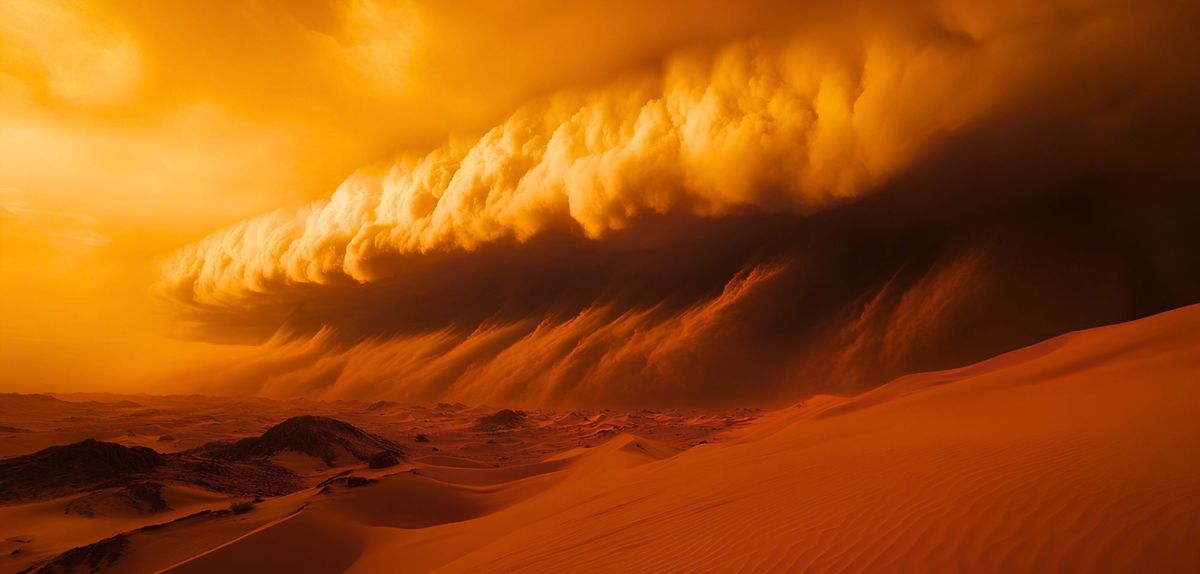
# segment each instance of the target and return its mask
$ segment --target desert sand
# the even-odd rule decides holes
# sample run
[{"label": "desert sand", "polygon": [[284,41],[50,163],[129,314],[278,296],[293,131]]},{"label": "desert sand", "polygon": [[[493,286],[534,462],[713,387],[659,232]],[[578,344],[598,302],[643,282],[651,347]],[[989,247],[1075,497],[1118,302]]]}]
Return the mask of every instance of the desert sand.
[{"label": "desert sand", "polygon": [[[5,397],[0,438],[7,465],[42,447],[87,437],[158,450],[167,462],[151,473],[169,510],[156,510],[90,491],[0,505],[1,570],[33,571],[202,572],[273,571],[300,572],[749,572],[753,571],[1200,572],[1200,326],[1200,305],[1124,324],[1072,333],[964,368],[906,376],[857,397],[818,396],[775,412],[519,412],[477,407],[150,397]],[[269,436],[276,423],[301,414],[335,418],[360,429],[371,448],[395,449],[394,465],[377,468],[356,454],[358,442],[326,451],[288,442],[277,452],[265,442],[231,443],[260,455],[237,463],[288,469],[300,483],[290,494],[263,497],[248,512],[231,512],[229,504],[245,498],[187,483],[187,477],[161,473],[189,457],[216,456],[210,441]],[[65,508],[92,507],[90,518]],[[330,449],[339,439],[324,439],[315,448]]]}]

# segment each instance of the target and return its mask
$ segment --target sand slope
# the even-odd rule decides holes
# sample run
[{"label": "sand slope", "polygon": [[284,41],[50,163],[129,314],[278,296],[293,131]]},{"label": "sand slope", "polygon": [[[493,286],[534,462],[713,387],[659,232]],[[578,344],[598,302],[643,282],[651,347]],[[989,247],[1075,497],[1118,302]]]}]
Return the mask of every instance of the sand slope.
[{"label": "sand slope", "polygon": [[[1200,305],[1130,323],[1070,334],[961,369],[908,376],[857,397],[821,396],[765,416],[682,452],[676,444],[612,429],[614,439],[557,452],[537,461],[498,466],[462,457],[476,448],[502,448],[521,433],[480,434],[450,455],[424,456],[390,469],[345,471],[376,480],[353,488],[343,475],[292,495],[268,500],[247,514],[210,514],[128,534],[125,555],[108,570],[115,572],[339,572],[756,572],[773,571],[856,572],[1200,572],[1200,368]],[[710,418],[645,428],[665,436],[722,420]]]},{"label": "sand slope", "polygon": [[441,545],[395,544],[367,550],[356,565],[361,572],[402,564],[415,549],[454,552],[454,539],[477,542],[488,528],[496,539],[443,565],[442,571],[557,571],[687,572],[787,571],[1200,572],[1200,305],[1126,324],[1071,334],[964,369],[906,377],[850,401],[826,398],[764,420],[743,431],[739,443],[694,448],[675,458],[584,477],[588,487],[544,494],[563,497],[557,508],[532,518],[536,497],[485,518],[443,528]]}]

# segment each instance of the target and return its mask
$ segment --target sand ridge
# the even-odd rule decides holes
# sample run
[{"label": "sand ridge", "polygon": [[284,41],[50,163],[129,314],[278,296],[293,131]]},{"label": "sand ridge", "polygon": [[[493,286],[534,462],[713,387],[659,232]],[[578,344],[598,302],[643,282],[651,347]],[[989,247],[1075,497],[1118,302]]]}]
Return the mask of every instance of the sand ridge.
[{"label": "sand ridge", "polygon": [[[545,571],[558,564],[562,571],[817,571],[1174,572],[1200,569],[1200,461],[1194,454],[1200,435],[1200,307],[1190,307],[1129,324],[1076,333],[966,369],[909,377],[855,399],[795,410],[771,434],[740,443],[685,452],[668,468],[638,469],[562,511],[527,525],[445,565],[441,571]],[[364,562],[360,572],[380,566]]]},{"label": "sand ridge", "polygon": [[[124,532],[124,554],[104,571],[473,572],[763,572],[767,571],[1178,572],[1200,570],[1200,406],[1200,305],[1125,324],[1073,333],[963,368],[907,376],[856,397],[819,396],[770,413],[531,413],[523,417],[460,409],[450,425],[423,429],[429,442],[415,440],[415,425],[428,427],[428,414],[393,405],[358,406],[364,421],[402,411],[405,431],[388,436],[412,455],[391,468],[370,469],[364,464],[321,467],[316,457],[308,489],[264,501],[247,513],[210,512],[130,532],[111,525],[105,535]],[[61,499],[33,507],[0,507],[0,513],[61,511]],[[478,428],[479,420],[505,423]],[[393,422],[372,427],[385,433]]]}]

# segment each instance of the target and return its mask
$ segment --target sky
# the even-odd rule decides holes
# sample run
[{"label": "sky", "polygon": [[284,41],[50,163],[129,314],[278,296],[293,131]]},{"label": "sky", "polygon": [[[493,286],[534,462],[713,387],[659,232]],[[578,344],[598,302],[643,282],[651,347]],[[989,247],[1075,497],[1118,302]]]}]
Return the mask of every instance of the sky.
[{"label": "sky", "polygon": [[[357,167],[399,149],[427,147],[454,134],[473,134],[523,100],[559,84],[592,81],[651,57],[668,44],[733,34],[741,25],[713,14],[653,40],[654,17],[612,33],[603,43],[581,42],[565,34],[599,13],[599,1],[562,11],[551,2],[508,3],[502,8],[482,3],[335,2],[95,2],[16,0],[0,7],[0,214],[0,290],[0,355],[11,374],[3,384],[14,389],[86,389],[97,376],[118,385],[126,368],[158,367],[214,350],[170,338],[173,319],[156,304],[152,291],[159,258],[211,231],[274,208],[297,206],[326,195]],[[577,44],[570,54],[541,48],[564,39]],[[111,360],[134,350],[152,366]]]},{"label": "sky", "polygon": [[12,0],[0,6],[0,359],[3,390],[190,392],[539,404],[768,403],[820,392],[857,390],[911,370],[955,366],[1074,328],[1126,319],[1196,301],[1199,269],[1180,242],[1190,241],[1199,83],[1189,64],[1200,52],[1187,24],[1196,7],[1173,1],[862,2],[343,1],[159,2]]}]

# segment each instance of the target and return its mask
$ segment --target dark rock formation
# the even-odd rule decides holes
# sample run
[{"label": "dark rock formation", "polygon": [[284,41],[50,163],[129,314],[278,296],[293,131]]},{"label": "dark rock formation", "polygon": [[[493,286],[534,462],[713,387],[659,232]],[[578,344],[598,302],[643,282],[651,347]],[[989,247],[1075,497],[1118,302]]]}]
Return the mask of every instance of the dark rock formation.
[{"label": "dark rock formation", "polygon": [[490,431],[514,428],[519,427],[526,417],[526,412],[518,410],[503,409],[491,415],[479,418],[474,427],[476,430],[485,431]]},{"label": "dark rock formation", "polygon": [[367,460],[379,451],[402,452],[402,448],[386,439],[364,431],[347,423],[332,418],[308,415],[291,418],[269,429],[259,437],[243,439],[231,444],[211,444],[203,447],[205,456],[233,460],[244,460],[270,457],[284,451],[293,451],[319,458],[332,466],[336,461],[350,457],[360,460]]},{"label": "dark rock formation", "polygon": [[65,574],[79,572],[97,572],[113,565],[128,551],[130,544],[128,537],[123,533],[88,545],[71,549],[44,563],[34,565],[22,571],[21,574],[31,573],[42,574]]},{"label": "dark rock formation", "polygon": [[74,500],[67,504],[64,512],[90,518],[128,513],[143,514],[162,512],[170,509],[161,493],[163,485],[149,481],[143,481],[116,488],[95,492]]},{"label": "dark rock formation", "polygon": [[364,477],[356,476],[352,476],[347,479],[347,487],[351,488],[355,488],[368,485],[377,481]]},{"label": "dark rock formation", "polygon": [[69,445],[50,447],[32,454],[0,461],[0,503],[41,498],[77,491],[116,486],[126,482],[132,477],[145,475],[153,471],[163,463],[164,457],[152,449],[144,447],[128,447],[118,444],[89,439]]},{"label": "dark rock formation", "polygon": [[263,460],[240,461],[205,458],[190,452],[169,456],[168,462],[155,473],[155,478],[192,484],[212,491],[241,496],[277,496],[291,493],[304,488],[304,482],[291,471]]},{"label": "dark rock formation", "polygon": [[391,467],[399,464],[400,460],[396,454],[388,451],[380,451],[371,457],[368,462],[369,468],[378,469]]}]

